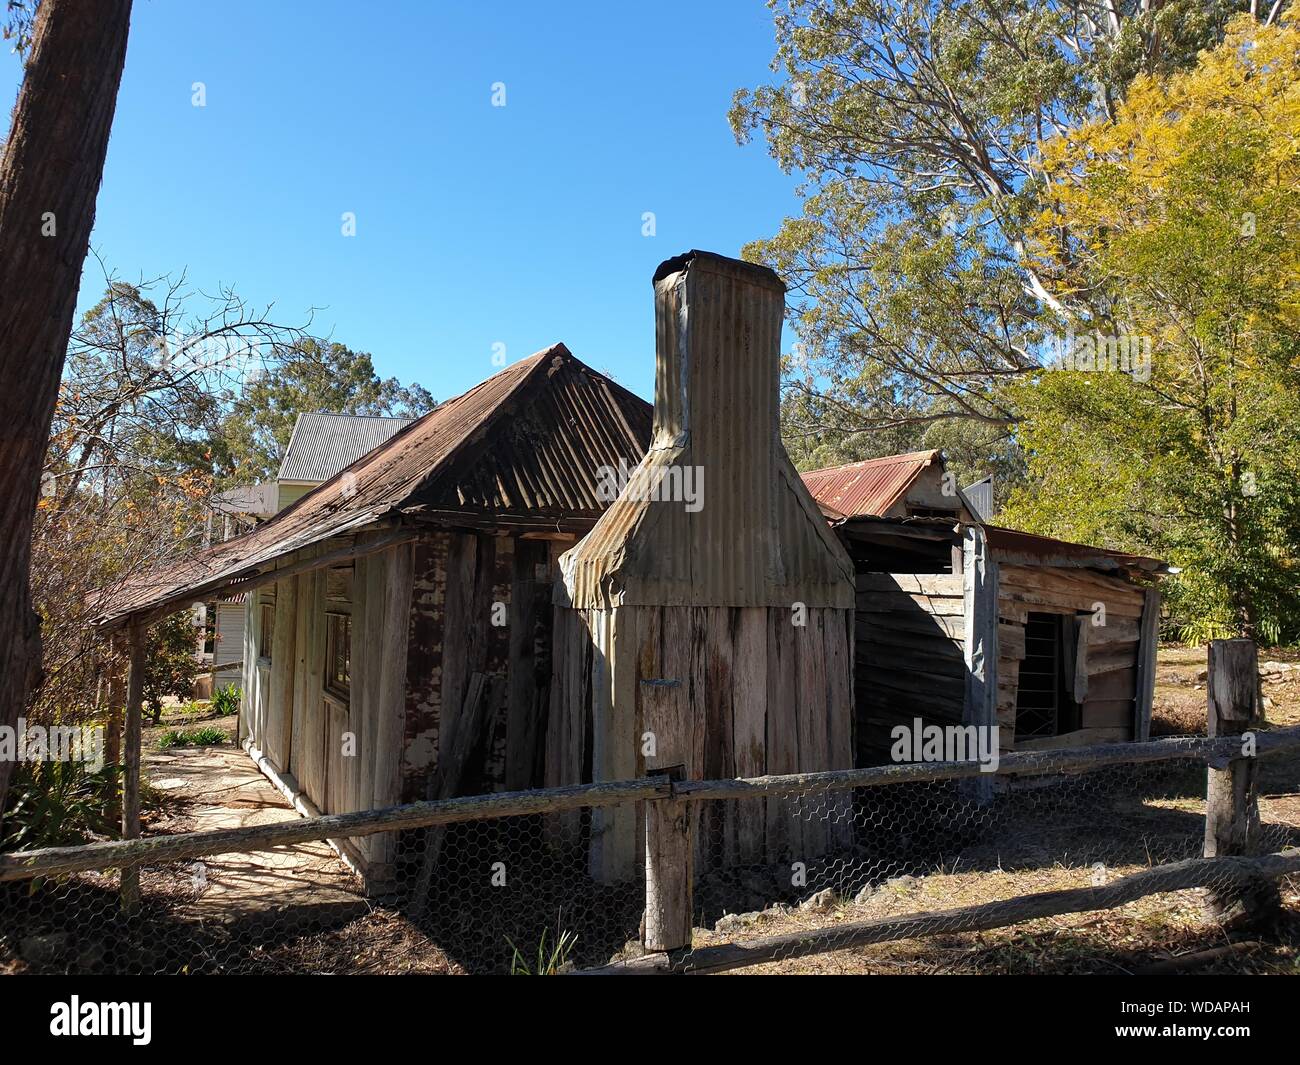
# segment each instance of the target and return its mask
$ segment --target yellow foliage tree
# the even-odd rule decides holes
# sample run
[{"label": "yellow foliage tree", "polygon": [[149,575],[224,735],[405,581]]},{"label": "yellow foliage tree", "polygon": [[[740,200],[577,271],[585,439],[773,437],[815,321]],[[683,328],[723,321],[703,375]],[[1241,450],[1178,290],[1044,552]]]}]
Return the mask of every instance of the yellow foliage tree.
[{"label": "yellow foliage tree", "polygon": [[1223,44],[1203,54],[1194,70],[1166,78],[1137,77],[1112,121],[1095,121],[1047,144],[1042,155],[1044,206],[1030,230],[1037,266],[1077,317],[1063,325],[1045,360],[1049,368],[1014,390],[1032,480],[1009,501],[1005,519],[1040,532],[1107,541],[1160,554],[1183,567],[1170,596],[1185,636],[1200,638],[1242,633],[1274,640],[1300,637],[1300,602],[1292,585],[1300,554],[1300,108],[1300,31],[1288,24],[1261,27],[1246,18],[1232,24]]}]

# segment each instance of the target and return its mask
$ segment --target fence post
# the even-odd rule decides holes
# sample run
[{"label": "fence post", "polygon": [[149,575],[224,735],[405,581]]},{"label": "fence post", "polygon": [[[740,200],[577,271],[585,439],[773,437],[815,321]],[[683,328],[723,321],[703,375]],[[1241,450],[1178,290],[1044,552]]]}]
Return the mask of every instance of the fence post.
[{"label": "fence post", "polygon": [[[693,851],[691,802],[670,798],[646,801],[646,901],[643,944],[648,951],[670,951],[688,947],[691,943],[693,900]],[[680,765],[648,771],[649,776],[666,776],[675,783],[684,779],[685,767]]]},{"label": "fence post", "polygon": [[[136,620],[129,628],[129,667],[125,716],[124,782],[122,808],[122,835],[124,839],[136,839],[140,834],[141,719],[145,662],[144,625]],[[120,889],[122,910],[130,915],[138,909],[140,899],[139,880],[139,865],[121,869]]]},{"label": "fence post", "polygon": [[[1251,854],[1257,850],[1260,825],[1256,784],[1257,760],[1252,754],[1208,762],[1204,858]],[[1257,647],[1251,639],[1211,640],[1207,650],[1207,732],[1210,737],[1241,735],[1260,717]],[[1261,924],[1280,904],[1275,884],[1265,878],[1252,883],[1210,892],[1209,911],[1214,918],[1226,924]]]}]

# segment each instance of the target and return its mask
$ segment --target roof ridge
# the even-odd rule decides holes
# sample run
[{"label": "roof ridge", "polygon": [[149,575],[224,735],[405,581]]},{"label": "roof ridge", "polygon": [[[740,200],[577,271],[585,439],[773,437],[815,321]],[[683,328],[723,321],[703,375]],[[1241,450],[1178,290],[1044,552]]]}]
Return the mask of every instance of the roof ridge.
[{"label": "roof ridge", "polygon": [[925,449],[914,451],[882,456],[804,471],[801,476],[808,476],[875,464],[882,464],[905,461],[920,461],[923,457],[931,461],[939,457],[942,453],[942,449]]}]

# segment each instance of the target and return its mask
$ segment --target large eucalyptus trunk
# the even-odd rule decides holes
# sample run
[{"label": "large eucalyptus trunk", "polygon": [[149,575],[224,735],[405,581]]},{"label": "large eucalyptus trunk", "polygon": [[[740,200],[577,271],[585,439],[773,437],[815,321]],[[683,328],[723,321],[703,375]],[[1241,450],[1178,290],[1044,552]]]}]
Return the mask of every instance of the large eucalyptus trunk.
[{"label": "large eucalyptus trunk", "polygon": [[[0,168],[0,726],[14,726],[41,674],[40,624],[31,604],[29,581],[32,524],[40,489],[41,471],[89,240],[127,44],[131,0],[43,0],[37,12],[24,78]],[[0,813],[15,765],[0,760]]]}]

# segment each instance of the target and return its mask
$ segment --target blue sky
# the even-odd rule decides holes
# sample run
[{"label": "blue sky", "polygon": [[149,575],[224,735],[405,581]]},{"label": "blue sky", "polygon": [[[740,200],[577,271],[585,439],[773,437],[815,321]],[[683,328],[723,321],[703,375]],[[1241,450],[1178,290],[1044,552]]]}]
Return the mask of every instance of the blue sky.
[{"label": "blue sky", "polygon": [[[126,280],[186,269],[195,288],[231,284],[252,303],[274,302],[280,319],[299,323],[316,306],[315,329],[374,356],[379,373],[421,382],[442,400],[493,373],[492,344],[505,343],[508,362],[561,339],[582,359],[647,397],[653,381],[652,272],[661,260],[694,246],[733,255],[750,239],[773,234],[783,216],[798,212],[793,179],[781,173],[760,143],[738,147],[725,119],[733,91],[768,80],[774,44],[770,13],[759,0],[660,0],[654,4],[494,2],[464,5],[406,0],[374,6],[330,0],[136,0],[129,50],[91,246]],[[5,55],[0,65],[5,127],[21,74],[17,57]],[[84,309],[103,288],[97,265],[88,260],[81,293]],[[341,236],[343,212],[356,213],[356,237]],[[655,212],[656,236],[642,237],[642,214]],[[206,107],[191,105],[193,82],[206,86]],[[495,82],[505,83],[506,107],[491,106]]]}]

